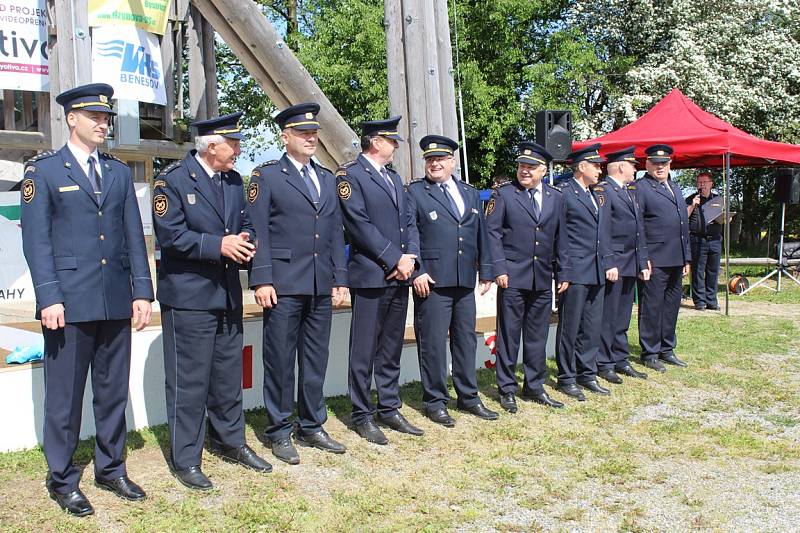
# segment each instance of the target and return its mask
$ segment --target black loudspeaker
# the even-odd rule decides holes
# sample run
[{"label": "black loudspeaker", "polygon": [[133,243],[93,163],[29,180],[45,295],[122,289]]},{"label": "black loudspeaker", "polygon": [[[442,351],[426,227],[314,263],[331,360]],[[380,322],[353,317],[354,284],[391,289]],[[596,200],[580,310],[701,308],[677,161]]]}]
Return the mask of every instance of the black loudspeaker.
[{"label": "black loudspeaker", "polygon": [[546,148],[557,162],[565,161],[572,150],[572,123],[571,112],[567,110],[544,110],[536,113],[536,142]]},{"label": "black loudspeaker", "polygon": [[781,203],[797,204],[800,203],[800,171],[796,168],[780,168],[775,170],[775,200]]}]

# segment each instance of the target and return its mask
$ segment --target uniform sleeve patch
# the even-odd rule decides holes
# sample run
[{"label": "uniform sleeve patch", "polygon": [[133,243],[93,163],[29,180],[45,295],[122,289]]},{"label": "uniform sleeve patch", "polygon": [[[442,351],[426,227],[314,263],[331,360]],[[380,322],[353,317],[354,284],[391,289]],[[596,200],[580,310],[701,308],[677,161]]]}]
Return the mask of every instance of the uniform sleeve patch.
[{"label": "uniform sleeve patch", "polygon": [[30,172],[34,172],[36,171],[36,167],[32,165],[29,165],[25,168],[24,173],[25,174],[26,174]]},{"label": "uniform sleeve patch", "polygon": [[486,214],[487,216],[492,214],[495,209],[495,200],[493,197],[489,202],[486,209]]},{"label": "uniform sleeve patch", "polygon": [[343,169],[339,169],[336,173],[336,177],[346,176],[347,175],[347,171]]},{"label": "uniform sleeve patch", "polygon": [[167,185],[166,181],[160,179],[156,179],[153,185],[154,188],[162,187],[166,187]]},{"label": "uniform sleeve patch", "polygon": [[348,200],[352,194],[352,190],[350,184],[346,181],[341,181],[337,186],[338,196],[343,200]]},{"label": "uniform sleeve patch", "polygon": [[258,183],[251,182],[248,188],[248,200],[251,204],[257,199],[259,192],[259,187]]},{"label": "uniform sleeve patch", "polygon": [[35,195],[35,182],[29,178],[24,180],[21,189],[22,197],[25,203],[30,203]]},{"label": "uniform sleeve patch", "polygon": [[604,206],[605,200],[604,196],[600,194],[597,194],[597,199],[600,207]]},{"label": "uniform sleeve patch", "polygon": [[153,204],[154,213],[159,217],[163,217],[166,213],[168,209],[168,201],[167,196],[163,194],[159,194],[154,197]]}]

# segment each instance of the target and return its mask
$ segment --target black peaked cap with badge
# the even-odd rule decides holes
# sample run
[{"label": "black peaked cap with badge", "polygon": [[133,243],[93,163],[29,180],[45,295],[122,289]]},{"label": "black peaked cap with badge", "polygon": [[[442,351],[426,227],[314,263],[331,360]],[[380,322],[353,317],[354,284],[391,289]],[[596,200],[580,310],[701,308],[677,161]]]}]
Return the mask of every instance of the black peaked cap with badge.
[{"label": "black peaked cap with badge", "polygon": [[237,112],[231,114],[192,123],[192,125],[196,130],[198,136],[219,135],[227,138],[241,140],[243,137],[239,121],[244,112]]},{"label": "black peaked cap with badge", "polygon": [[635,155],[635,146],[631,146],[621,150],[610,153],[606,155],[607,163],[621,162],[626,161],[636,165],[637,161]]},{"label": "black peaked cap with badge", "polygon": [[423,158],[453,155],[454,151],[458,148],[458,143],[455,141],[445,136],[439,135],[427,135],[420,140],[419,145],[423,152]]},{"label": "black peaked cap with badge", "polygon": [[516,159],[516,163],[522,163],[532,165],[545,165],[552,161],[553,157],[543,146],[531,141],[522,141],[518,147],[518,155]]},{"label": "black peaked cap with badge", "polygon": [[567,158],[573,165],[575,165],[583,161],[595,164],[601,164],[607,161],[599,154],[599,150],[602,144],[596,143],[579,150],[571,152]]},{"label": "black peaked cap with badge", "polygon": [[670,161],[674,151],[671,146],[664,144],[657,144],[648,147],[645,151],[648,160],[657,163],[661,163]]},{"label": "black peaked cap with badge", "polygon": [[116,115],[112,108],[111,99],[113,95],[114,91],[113,87],[104,83],[93,83],[74,88],[63,92],[56,97],[56,102],[63,106],[65,114],[77,110],[106,112],[111,115]]},{"label": "black peaked cap with badge", "polygon": [[379,120],[365,121],[361,123],[362,135],[370,137],[376,136],[380,136],[400,141],[405,141],[399,134],[397,127],[402,117],[398,115],[384,120]]},{"label": "black peaked cap with badge", "polygon": [[317,118],[320,108],[319,104],[311,102],[307,102],[291,106],[284,109],[273,118],[281,129],[293,128],[299,130],[316,130],[321,128]]}]

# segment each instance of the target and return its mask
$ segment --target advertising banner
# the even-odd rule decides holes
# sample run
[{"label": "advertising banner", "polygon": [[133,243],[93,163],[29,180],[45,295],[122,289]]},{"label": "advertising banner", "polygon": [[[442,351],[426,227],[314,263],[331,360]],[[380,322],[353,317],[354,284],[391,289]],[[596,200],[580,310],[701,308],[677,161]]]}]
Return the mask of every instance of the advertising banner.
[{"label": "advertising banner", "polygon": [[119,0],[89,0],[88,6],[89,12],[89,26],[130,25],[143,30],[161,35],[165,33],[169,10],[170,0],[145,0],[141,1]]},{"label": "advertising banner", "polygon": [[49,91],[47,39],[47,18],[45,0],[0,0],[0,89],[32,91]]},{"label": "advertising banner", "polygon": [[92,48],[92,81],[106,83],[114,87],[114,98],[166,105],[166,99],[164,84],[164,75],[161,63],[161,54],[158,38],[154,35],[134,27],[123,27],[99,27],[93,29]]}]

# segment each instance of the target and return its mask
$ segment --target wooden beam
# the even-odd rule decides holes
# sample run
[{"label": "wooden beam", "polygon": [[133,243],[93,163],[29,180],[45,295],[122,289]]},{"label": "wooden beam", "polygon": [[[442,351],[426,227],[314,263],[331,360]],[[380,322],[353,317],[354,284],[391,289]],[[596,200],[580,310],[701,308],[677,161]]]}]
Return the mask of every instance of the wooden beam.
[{"label": "wooden beam", "polygon": [[182,159],[195,146],[191,143],[177,144],[171,141],[161,140],[152,140],[142,139],[139,144],[130,146],[120,145],[107,151],[123,159],[128,158],[142,159],[142,155],[146,154],[147,158],[151,158]]},{"label": "wooden beam", "polygon": [[215,35],[214,29],[206,19],[202,19],[202,38],[203,58],[204,76],[205,80],[206,112],[209,117],[219,116],[219,105],[217,93],[217,84],[216,61],[215,47],[214,43]]},{"label": "wooden beam", "polygon": [[411,150],[412,178],[419,178],[424,176],[422,153],[418,144],[420,139],[431,132],[427,121],[426,90],[426,61],[418,58],[426,58],[424,46],[423,0],[402,0],[404,28],[404,50],[408,100],[409,122],[409,146]]},{"label": "wooden beam", "polygon": [[50,105],[50,94],[43,92],[36,93],[37,124],[37,128],[48,140],[51,136]]},{"label": "wooden beam", "polygon": [[189,106],[189,113],[195,121],[208,119],[206,96],[206,86],[203,51],[203,16],[193,3],[190,7],[190,15],[187,28],[188,70]]},{"label": "wooden beam", "polygon": [[458,126],[456,110],[456,100],[454,82],[454,75],[447,0],[433,0],[433,7],[435,19],[435,28],[438,53],[439,83],[443,134],[453,139],[458,139]]},{"label": "wooden beam", "polygon": [[[161,40],[161,54],[162,68],[166,97],[166,103],[162,110],[162,130],[164,135],[169,138],[174,138],[175,83],[175,50],[174,41],[176,37],[173,31],[173,20],[167,22],[165,33]],[[170,8],[174,11],[174,7]]]},{"label": "wooden beam", "polygon": [[15,119],[15,95],[13,90],[3,90],[3,127],[7,130],[17,130],[16,120]]},{"label": "wooden beam", "polygon": [[392,165],[407,183],[412,177],[412,169],[409,131],[409,118],[406,89],[405,58],[403,47],[403,21],[401,0],[384,0],[384,23],[386,40],[388,91],[390,115],[401,115],[403,118],[398,126],[398,133],[409,142],[400,144],[394,156]]},{"label": "wooden beam", "polygon": [[51,146],[50,141],[43,133],[39,132],[18,131],[6,130],[0,130],[0,148],[5,149],[9,149],[28,151],[48,150]]},{"label": "wooden beam", "polygon": [[267,95],[278,107],[308,101],[318,102],[322,108],[318,118],[322,126],[319,136],[321,147],[317,156],[324,165],[335,167],[338,163],[354,158],[358,152],[359,144],[356,136],[323,93],[310,75],[294,55],[277,31],[261,12],[260,7],[251,0],[193,0],[193,5],[199,9],[262,87]]}]

